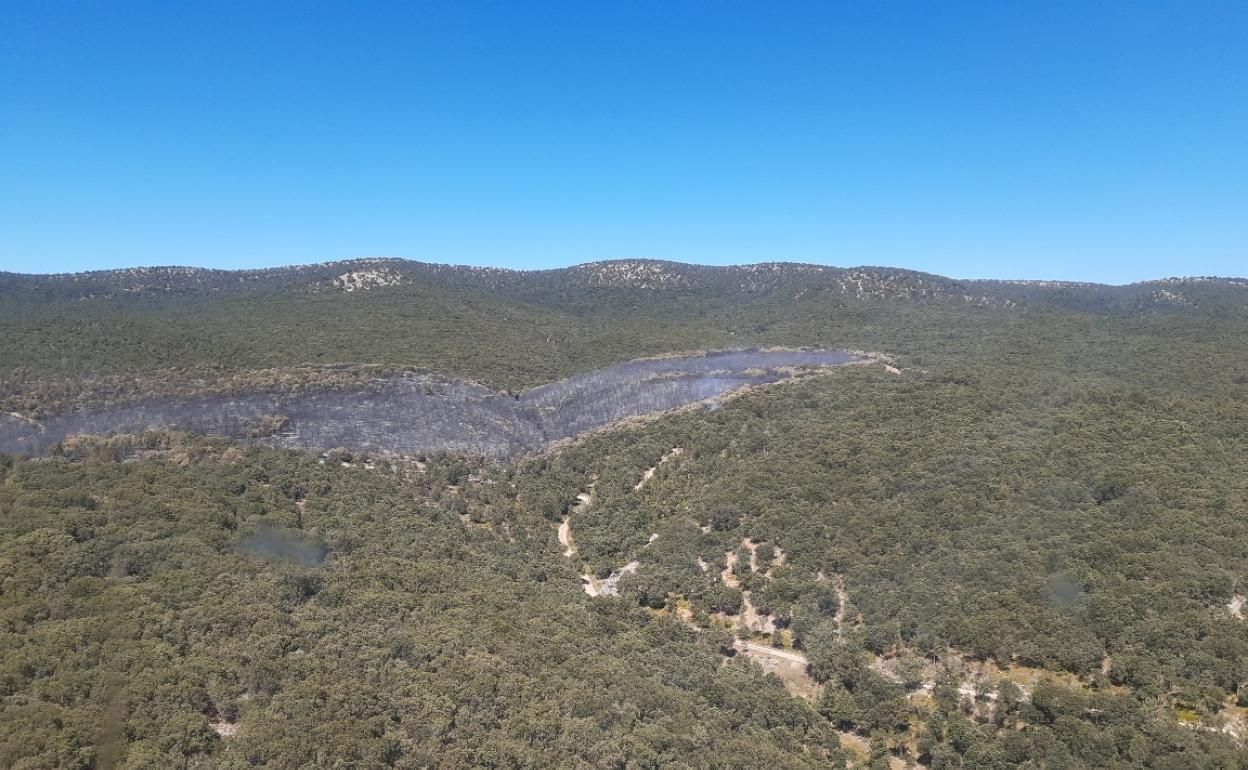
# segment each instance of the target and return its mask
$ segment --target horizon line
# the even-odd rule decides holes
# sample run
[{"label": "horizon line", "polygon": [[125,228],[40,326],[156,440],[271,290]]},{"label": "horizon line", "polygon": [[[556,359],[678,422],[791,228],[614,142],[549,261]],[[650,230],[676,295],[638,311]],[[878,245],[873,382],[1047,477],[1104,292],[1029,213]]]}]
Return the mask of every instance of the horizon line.
[{"label": "horizon line", "polygon": [[185,271],[227,273],[255,273],[365,264],[398,263],[457,269],[507,272],[519,274],[546,273],[607,264],[636,263],[664,264],[695,268],[726,269],[771,266],[786,266],[844,271],[855,270],[890,270],[931,276],[954,281],[1027,285],[1057,284],[1065,286],[1100,287],[1120,287],[1178,281],[1246,281],[1248,276],[1186,275],[1172,275],[1121,283],[1045,278],[1016,279],[1006,278],[977,278],[958,277],[917,269],[885,265],[836,265],[821,263],[775,260],[713,264],[656,258],[617,258],[594,260],[547,268],[519,268],[489,265],[428,261],[396,256],[363,256],[352,258],[290,263],[265,267],[241,267],[225,268],[170,264],[145,264],[81,271],[40,273],[0,269],[0,274],[36,278],[67,278],[104,275],[138,270],[161,271]]}]

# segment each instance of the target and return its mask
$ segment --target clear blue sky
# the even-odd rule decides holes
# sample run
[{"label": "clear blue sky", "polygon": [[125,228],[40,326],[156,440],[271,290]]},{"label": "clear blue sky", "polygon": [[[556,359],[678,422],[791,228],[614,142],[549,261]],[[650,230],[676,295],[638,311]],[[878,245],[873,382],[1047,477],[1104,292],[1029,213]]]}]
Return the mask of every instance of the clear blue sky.
[{"label": "clear blue sky", "polygon": [[42,273],[157,263],[246,268],[379,255],[458,263],[544,268],[600,259],[645,257],[707,263],[789,260],[841,265],[885,264],[962,277],[1063,278],[1120,282],[1178,274],[1248,274],[1248,2],[859,2],[855,3],[615,2],[164,2],[7,0],[0,5],[0,269]]}]

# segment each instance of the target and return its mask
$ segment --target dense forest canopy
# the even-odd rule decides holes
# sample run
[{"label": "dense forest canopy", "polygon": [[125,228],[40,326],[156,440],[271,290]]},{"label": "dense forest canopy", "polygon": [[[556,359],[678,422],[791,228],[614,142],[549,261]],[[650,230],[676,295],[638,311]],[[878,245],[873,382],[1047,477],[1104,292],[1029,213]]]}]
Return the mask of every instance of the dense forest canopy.
[{"label": "dense forest canopy", "polygon": [[782,264],[716,268],[643,261],[608,262],[552,271],[520,272],[383,260],[240,272],[161,268],[54,276],[0,275],[0,380],[12,403],[32,408],[72,400],[85,390],[106,395],[130,386],[154,392],[345,379],[358,367],[420,367],[502,389],[521,389],[637,357],[685,351],[774,345],[885,351],[914,357],[974,354],[984,335],[994,339],[1040,336],[1077,347],[1090,328],[1113,322],[1127,339],[1152,333],[1158,325],[1182,337],[1232,334],[1248,320],[1248,281],[1233,279],[1176,279],[1121,287],[956,281],[926,274],[879,268],[844,269]]},{"label": "dense forest canopy", "polygon": [[516,391],[636,357],[699,350],[774,346],[882,352],[889,363],[838,369],[746,391],[716,404],[595,433],[513,460],[441,452],[406,456],[278,450],[171,432],[66,439],[42,457],[0,457],[0,767],[890,767],[1244,767],[1248,761],[1248,284],[1234,279],[1179,279],[1122,287],[963,282],[903,271],[778,265],[726,269],[630,261],[527,274],[375,260],[249,273],[152,269],[77,276],[0,276],[0,367],[5,411],[27,421],[145,395],[180,397],[357,385],[383,373],[419,368]]}]

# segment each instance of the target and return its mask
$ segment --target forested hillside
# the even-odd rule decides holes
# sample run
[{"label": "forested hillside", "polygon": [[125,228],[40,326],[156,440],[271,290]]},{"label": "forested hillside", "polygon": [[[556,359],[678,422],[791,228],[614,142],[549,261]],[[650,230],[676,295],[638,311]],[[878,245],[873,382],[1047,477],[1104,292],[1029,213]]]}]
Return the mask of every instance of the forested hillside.
[{"label": "forested hillside", "polygon": [[628,261],[529,274],[373,260],[245,273],[154,269],[74,276],[0,276],[0,365],[6,410],[28,420],[128,399],[353,387],[382,373],[421,368],[514,391],[647,354],[768,346],[880,352],[888,357],[751,389],[707,405],[592,433],[513,459],[442,453],[296,452],[166,432],[64,440],[43,457],[0,457],[0,767],[645,767],[1225,768],[1248,767],[1248,285],[1235,279],[1175,280],[1123,287],[959,281],[903,271],[783,265],[720,268]]},{"label": "forested hillside", "polygon": [[390,467],[340,467],[305,455],[233,449],[166,437],[148,437],[155,456],[140,462],[4,462],[2,473],[3,695],[0,765],[7,767],[518,767],[825,766],[839,755],[832,726],[747,665],[721,666],[720,640],[649,615],[629,602],[585,602],[571,569],[532,544],[546,537],[521,515],[501,531],[465,527],[454,510],[495,504],[492,485],[456,496],[447,485],[464,481],[462,466],[449,459],[432,463],[414,484],[397,481]]},{"label": "forested hillside", "polygon": [[0,390],[10,411],[53,409],[91,397],[106,398],[128,391],[147,393],[226,392],[238,389],[340,382],[398,368],[418,367],[513,391],[633,358],[691,350],[780,345],[882,351],[913,357],[973,354],[981,336],[1021,328],[1065,340],[1083,335],[1086,326],[1114,321],[1128,334],[1151,333],[1154,328],[1198,329],[1201,335],[1233,333],[1248,322],[1248,282],[1235,279],[1179,279],[1121,287],[964,281],[886,268],[843,269],[787,264],[711,267],[644,261],[604,262],[560,270],[525,272],[444,266],[394,260],[366,261],[240,272],[160,268],[53,276],[0,275]]}]

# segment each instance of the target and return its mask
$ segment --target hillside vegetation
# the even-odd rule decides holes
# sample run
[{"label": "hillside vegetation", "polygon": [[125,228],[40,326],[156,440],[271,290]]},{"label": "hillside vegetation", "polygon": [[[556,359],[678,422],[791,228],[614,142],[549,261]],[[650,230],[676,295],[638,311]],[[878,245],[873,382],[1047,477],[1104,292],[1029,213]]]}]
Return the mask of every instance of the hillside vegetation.
[{"label": "hillside vegetation", "polygon": [[0,279],[0,357],[8,410],[36,415],[148,392],[182,395],[358,382],[379,372],[418,366],[504,388],[524,388],[633,357],[699,349],[775,346],[886,351],[899,369],[848,367],[747,392],[716,406],[595,433],[513,462],[442,453],[409,458],[276,451],[169,433],[67,440],[45,458],[0,457],[0,767],[633,767],[1234,768],[1248,765],[1248,287],[1233,279],[1174,281],[1118,287],[961,282],[902,271],[775,266],[714,269],[638,261],[526,274],[386,261],[250,272],[148,271]]},{"label": "hillside vegetation", "polygon": [[1087,324],[1110,321],[1133,324],[1137,334],[1173,324],[1215,334],[1242,327],[1248,317],[1248,281],[1184,279],[1121,287],[956,281],[926,274],[879,268],[843,269],[781,264],[715,268],[646,261],[608,262],[550,271],[522,272],[376,260],[242,272],[158,268],[53,276],[0,275],[0,384],[12,410],[54,408],[91,394],[103,397],[128,389],[173,393],[278,384],[333,382],[361,373],[360,367],[421,368],[478,381],[493,388],[517,390],[637,357],[682,351],[776,345],[879,350],[915,357],[971,354],[980,336],[1023,324],[1074,339]]}]

